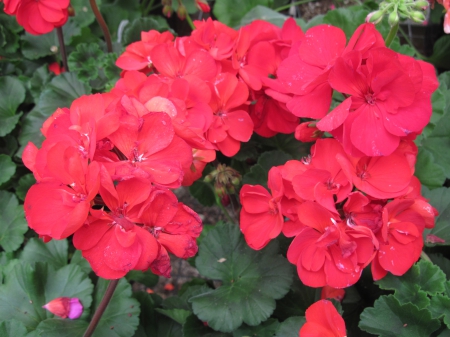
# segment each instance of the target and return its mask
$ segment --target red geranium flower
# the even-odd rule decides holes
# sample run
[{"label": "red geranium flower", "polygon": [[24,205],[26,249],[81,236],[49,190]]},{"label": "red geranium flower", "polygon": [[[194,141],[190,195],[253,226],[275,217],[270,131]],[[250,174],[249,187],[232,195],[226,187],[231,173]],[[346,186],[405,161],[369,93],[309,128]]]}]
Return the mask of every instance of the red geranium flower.
[{"label": "red geranium flower", "polygon": [[321,300],[310,306],[305,312],[306,322],[302,327],[299,333],[299,337],[346,337],[346,331],[345,322],[331,302],[326,300]]}]

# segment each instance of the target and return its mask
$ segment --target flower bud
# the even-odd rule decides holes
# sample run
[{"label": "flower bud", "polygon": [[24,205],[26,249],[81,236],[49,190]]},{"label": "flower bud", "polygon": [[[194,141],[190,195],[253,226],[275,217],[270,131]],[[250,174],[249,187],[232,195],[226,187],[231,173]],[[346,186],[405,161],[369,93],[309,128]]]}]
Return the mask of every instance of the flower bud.
[{"label": "flower bud", "polygon": [[187,13],[186,7],[182,4],[180,4],[177,10],[177,15],[180,20],[185,20]]},{"label": "flower bud", "polygon": [[391,27],[397,24],[398,24],[399,20],[399,16],[397,12],[395,11],[396,12],[391,12],[389,15],[388,20],[389,24]]},{"label": "flower bud", "polygon": [[208,13],[210,12],[210,7],[206,1],[204,0],[196,0],[196,5],[199,10],[203,12]]},{"label": "flower bud", "polygon": [[420,23],[424,21],[425,21],[425,17],[423,13],[419,11],[412,11],[414,12],[410,13],[410,18],[414,21]]},{"label": "flower bud", "polygon": [[43,308],[49,311],[55,315],[59,317],[64,318],[76,319],[80,317],[83,311],[83,306],[78,298],[60,297],[54,299],[46,304],[41,308]]},{"label": "flower bud", "polygon": [[165,5],[162,10],[163,15],[169,18],[171,17],[172,13],[172,7],[168,5]]},{"label": "flower bud", "polygon": [[317,140],[319,138],[321,138],[324,133],[324,132],[320,131],[315,125],[315,122],[305,122],[300,124],[296,127],[295,134],[295,138],[300,141],[303,142],[313,142]]},{"label": "flower bud", "polygon": [[413,8],[417,9],[422,10],[426,9],[429,5],[429,2],[425,0],[417,0],[419,1],[415,1],[413,5]]},{"label": "flower bud", "polygon": [[380,22],[381,21],[384,14],[384,12],[379,10],[380,11],[375,11],[368,14],[365,20],[365,21],[369,23],[369,22],[372,23],[376,24]]}]

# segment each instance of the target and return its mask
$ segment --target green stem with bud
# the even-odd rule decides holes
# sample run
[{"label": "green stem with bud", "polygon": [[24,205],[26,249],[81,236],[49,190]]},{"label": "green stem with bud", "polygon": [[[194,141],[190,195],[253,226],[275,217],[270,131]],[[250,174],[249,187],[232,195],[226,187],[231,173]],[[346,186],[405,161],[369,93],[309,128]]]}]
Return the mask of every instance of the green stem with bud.
[{"label": "green stem with bud", "polygon": [[396,23],[396,24],[392,26],[386,39],[385,42],[386,47],[389,47],[391,43],[392,43],[394,39],[397,34],[399,27],[399,22]]}]

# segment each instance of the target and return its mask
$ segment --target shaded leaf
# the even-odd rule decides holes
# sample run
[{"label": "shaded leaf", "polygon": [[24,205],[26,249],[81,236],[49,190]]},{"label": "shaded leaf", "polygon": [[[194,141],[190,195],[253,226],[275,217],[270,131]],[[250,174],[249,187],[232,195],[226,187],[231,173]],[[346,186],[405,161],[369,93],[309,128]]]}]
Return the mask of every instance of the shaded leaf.
[{"label": "shaded leaf", "polygon": [[257,5],[249,11],[244,15],[240,22],[240,26],[248,25],[255,20],[263,20],[271,23],[281,27],[284,23],[289,17],[271,9],[265,6]]},{"label": "shaded leaf", "polygon": [[0,154],[0,185],[9,181],[16,171],[16,164],[11,160],[10,156],[4,154]]},{"label": "shaded leaf", "polygon": [[275,319],[272,318],[259,325],[253,327],[245,325],[242,326],[233,332],[233,337],[251,336],[254,337],[273,337],[278,330],[280,323]]},{"label": "shaded leaf", "polygon": [[48,243],[44,243],[41,239],[35,238],[31,238],[27,243],[24,248],[21,255],[21,260],[33,264],[37,262],[46,262],[53,266],[56,270],[67,265],[68,261],[68,243],[66,239],[62,240],[52,240]]},{"label": "shaded leaf", "polygon": [[70,264],[78,265],[85,274],[88,275],[92,270],[88,261],[82,257],[81,251],[80,250],[76,250],[73,255],[70,261]]},{"label": "shaded leaf", "polygon": [[444,240],[445,240],[445,243],[440,243],[439,245],[450,245],[450,190],[445,187],[441,188],[434,189],[430,191],[426,188],[422,188],[422,195],[430,201],[428,202],[439,211],[439,215],[435,219],[435,227],[432,229],[425,229],[423,234],[424,238],[424,241],[427,246],[432,246],[436,244],[428,243],[425,241],[426,235],[430,234],[435,235]]},{"label": "shaded leaf", "polygon": [[156,311],[161,314],[170,318],[180,324],[184,324],[187,318],[187,317],[191,315],[191,311],[182,309],[165,309],[157,308]]},{"label": "shaded leaf", "polygon": [[194,315],[192,315],[187,318],[185,323],[183,326],[183,336],[186,337],[232,337],[232,334],[215,331],[206,325],[201,321]]},{"label": "shaded leaf", "polygon": [[401,305],[395,298],[393,294],[388,296],[381,296],[374,304],[374,308],[367,308],[362,312],[359,327],[363,330],[381,337],[418,337],[429,336],[440,327],[440,323],[438,319],[433,319],[429,310],[425,309],[419,310],[414,304],[410,304]]},{"label": "shaded leaf", "polygon": [[24,217],[23,207],[19,205],[18,201],[14,194],[6,191],[0,190],[0,212],[1,216],[0,221],[0,246],[7,252],[13,251],[19,248],[23,241],[25,232],[29,229]]},{"label": "shaded leaf", "polygon": [[281,298],[288,292],[292,279],[292,268],[285,258],[277,254],[278,248],[274,241],[262,250],[255,251],[248,247],[237,225],[225,225],[218,225],[210,231],[199,247],[199,254],[196,260],[197,268],[202,275],[223,282],[219,288],[210,290],[202,294],[195,296],[190,299],[194,313],[198,316],[200,320],[205,321],[215,330],[223,332],[231,332],[244,323],[251,325],[257,325],[268,318],[275,308],[275,299]]},{"label": "shaded leaf", "polygon": [[134,42],[141,40],[141,32],[147,32],[151,30],[156,30],[160,32],[169,30],[169,26],[167,22],[163,17],[159,16],[149,16],[147,17],[141,17],[134,20],[125,27],[123,34],[123,44],[128,45]]},{"label": "shaded leaf", "polygon": [[244,1],[238,0],[216,0],[214,5],[213,12],[217,19],[223,23],[231,27],[237,26],[246,13],[256,6],[260,5],[268,7],[271,2],[270,0],[248,0]]},{"label": "shaded leaf", "polygon": [[14,319],[13,319],[9,321],[4,321],[0,323],[0,336],[9,337],[25,337],[27,334],[27,330],[23,323]]},{"label": "shaded leaf", "polygon": [[65,319],[55,318],[49,318],[39,323],[35,330],[39,336],[52,337],[78,337],[83,335],[87,328],[89,323],[86,321],[80,319],[76,320]]},{"label": "shaded leaf", "polygon": [[366,16],[369,14],[369,10],[364,9],[360,6],[355,6],[352,8],[340,8],[333,10],[327,12],[323,18],[323,22],[341,28],[344,32],[348,40],[351,37],[358,26],[365,21]]},{"label": "shaded leaf", "polygon": [[159,280],[159,276],[154,274],[149,270],[148,270],[144,272],[137,270],[131,270],[131,271],[127,273],[126,278],[128,280],[136,281],[145,285],[145,286],[150,288],[155,286]]},{"label": "shaded leaf", "polygon": [[300,329],[306,321],[305,317],[303,316],[293,316],[295,317],[290,317],[285,320],[285,321],[281,323],[278,331],[275,337],[298,337]]},{"label": "shaded leaf", "polygon": [[14,77],[8,76],[0,76],[0,137],[3,137],[9,133],[14,129],[20,118],[23,113],[17,111],[18,107],[25,99],[25,95],[26,91],[24,86],[21,81]]},{"label": "shaded leaf", "polygon": [[429,308],[431,312],[433,318],[437,318],[438,319],[443,318],[444,323],[446,324],[448,329],[450,329],[450,298],[446,296],[442,295],[438,294],[440,295],[434,296],[431,299],[431,304]]},{"label": "shaded leaf", "polygon": [[199,180],[197,180],[190,186],[189,187],[189,191],[191,195],[199,201],[202,205],[207,206],[211,206],[215,204],[215,195],[210,185],[207,183],[203,181]]},{"label": "shaded leaf", "polygon": [[16,189],[16,194],[19,199],[24,200],[27,193],[29,189],[36,181],[33,175],[34,174],[26,174],[21,177],[18,182],[18,185]]}]

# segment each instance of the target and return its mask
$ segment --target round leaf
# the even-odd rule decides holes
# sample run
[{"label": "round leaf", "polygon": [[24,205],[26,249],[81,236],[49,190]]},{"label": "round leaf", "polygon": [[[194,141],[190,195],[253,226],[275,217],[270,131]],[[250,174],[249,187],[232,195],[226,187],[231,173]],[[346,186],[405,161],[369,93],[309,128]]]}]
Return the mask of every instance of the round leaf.
[{"label": "round leaf", "polygon": [[24,234],[29,229],[24,217],[23,207],[18,205],[18,201],[14,194],[4,191],[0,191],[0,212],[1,216],[0,221],[0,245],[7,253],[16,250],[22,243],[24,239]]},{"label": "round leaf", "polygon": [[39,262],[46,262],[53,266],[55,269],[61,268],[67,265],[68,257],[68,245],[67,240],[53,240],[45,244],[42,240],[35,238],[31,238],[27,243],[22,253],[21,258],[22,261],[26,261],[32,264]]},{"label": "round leaf", "polygon": [[24,100],[26,91],[24,85],[16,78],[8,76],[1,76],[0,81],[0,137],[3,137],[12,131],[21,117],[22,113],[17,113],[17,109]]},{"label": "round leaf", "polygon": [[11,159],[8,155],[0,154],[0,184],[2,184],[9,181],[14,174],[16,170],[16,165]]}]

